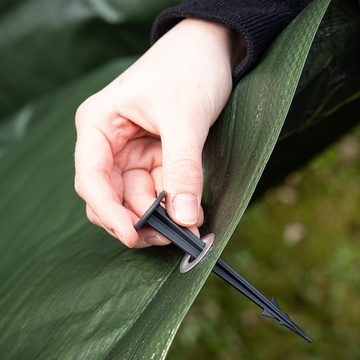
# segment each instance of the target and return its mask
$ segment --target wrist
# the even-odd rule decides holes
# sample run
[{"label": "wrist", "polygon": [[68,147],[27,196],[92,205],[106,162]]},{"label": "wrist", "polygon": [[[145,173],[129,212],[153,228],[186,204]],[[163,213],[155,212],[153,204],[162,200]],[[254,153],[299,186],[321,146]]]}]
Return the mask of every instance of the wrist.
[{"label": "wrist", "polygon": [[219,50],[226,58],[232,71],[246,56],[246,44],[242,36],[236,31],[231,29],[224,24],[206,20],[195,18],[186,18],[180,22],[177,26],[181,25],[184,28],[190,32],[189,36],[196,33],[201,37],[203,37],[202,41],[211,41],[218,46]]},{"label": "wrist", "polygon": [[231,64],[232,55],[232,51],[233,35],[231,30],[222,24],[206,20],[193,18],[186,18],[179,23],[176,27],[179,31],[183,32],[184,36],[190,41],[190,39],[198,42],[199,44],[211,47],[212,48],[225,58]]}]

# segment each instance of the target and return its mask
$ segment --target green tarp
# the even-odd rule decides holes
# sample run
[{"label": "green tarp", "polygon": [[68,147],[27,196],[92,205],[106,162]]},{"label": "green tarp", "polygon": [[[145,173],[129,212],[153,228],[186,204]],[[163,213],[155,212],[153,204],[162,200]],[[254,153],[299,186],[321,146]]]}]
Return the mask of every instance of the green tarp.
[{"label": "green tarp", "polygon": [[[89,224],[85,216],[84,205],[73,191],[73,153],[75,138],[73,119],[76,108],[84,99],[110,81],[130,64],[145,49],[151,21],[162,8],[171,5],[172,1],[61,1],[30,0],[5,2],[1,5],[0,32],[0,152],[0,217],[1,221],[0,240],[0,354],[3,359],[164,359],[177,329],[241,218],[278,138],[296,89],[300,98],[310,81],[299,80],[302,73],[315,80],[330,63],[314,66],[310,64],[303,70],[312,42],[330,1],[316,0],[299,15],[278,37],[255,70],[240,82],[223,114],[212,130],[207,143],[204,156],[206,183],[204,194],[206,217],[204,233],[210,230],[216,234],[216,242],[206,259],[194,270],[184,275],[177,270],[182,254],[172,246],[139,250],[127,249],[102,231]],[[327,12],[333,15],[332,7],[343,6],[335,0]],[[319,112],[320,116],[331,104],[327,102]],[[324,24],[332,21],[326,14]],[[347,99],[352,90],[343,96]]]}]

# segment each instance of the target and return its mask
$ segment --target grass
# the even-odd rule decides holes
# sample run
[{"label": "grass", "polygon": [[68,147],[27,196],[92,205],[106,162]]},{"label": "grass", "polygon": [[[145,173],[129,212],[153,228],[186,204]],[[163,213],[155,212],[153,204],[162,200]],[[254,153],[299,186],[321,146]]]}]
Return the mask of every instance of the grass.
[{"label": "grass", "polygon": [[305,168],[291,175],[279,186],[268,191],[263,198],[247,210],[237,230],[222,256],[269,297],[275,295],[282,309],[314,338],[315,342],[311,345],[270,319],[260,316],[261,310],[216,277],[211,275],[182,325],[168,356],[170,360],[203,359],[287,359],[291,360],[310,359],[360,359],[360,333],[360,126],[349,135],[317,157]]}]

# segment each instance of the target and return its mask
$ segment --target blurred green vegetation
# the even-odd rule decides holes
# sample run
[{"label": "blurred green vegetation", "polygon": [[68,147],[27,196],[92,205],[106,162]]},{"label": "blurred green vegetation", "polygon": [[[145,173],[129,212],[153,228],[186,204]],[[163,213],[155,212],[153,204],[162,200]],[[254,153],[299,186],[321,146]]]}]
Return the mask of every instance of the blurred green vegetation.
[{"label": "blurred green vegetation", "polygon": [[312,336],[315,342],[311,345],[271,320],[261,316],[259,309],[214,275],[210,276],[207,282],[179,330],[169,354],[168,359],[292,359],[360,359],[360,234],[360,126],[350,134],[316,158],[302,170],[288,176],[280,186],[272,188],[258,201],[247,210],[237,230],[222,256],[268,296],[276,296],[281,308]]}]

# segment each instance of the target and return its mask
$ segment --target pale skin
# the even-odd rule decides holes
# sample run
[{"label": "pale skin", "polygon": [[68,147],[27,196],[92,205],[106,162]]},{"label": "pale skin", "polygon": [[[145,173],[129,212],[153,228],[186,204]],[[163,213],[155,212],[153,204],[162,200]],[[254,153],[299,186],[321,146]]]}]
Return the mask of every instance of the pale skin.
[{"label": "pale skin", "polygon": [[160,38],[146,53],[123,73],[103,89],[86,100],[79,106],[76,115],[77,140],[75,154],[75,189],[86,203],[87,218],[93,223],[103,228],[127,246],[137,248],[169,244],[168,240],[148,227],[136,232],[134,225],[155,199],[161,190],[167,190],[166,205],[167,212],[176,223],[188,227],[197,234],[204,217],[201,205],[201,198],[203,186],[202,151],[211,125],[215,122],[229,97],[232,87],[233,38],[229,29],[222,25],[195,19],[185,19]]}]

